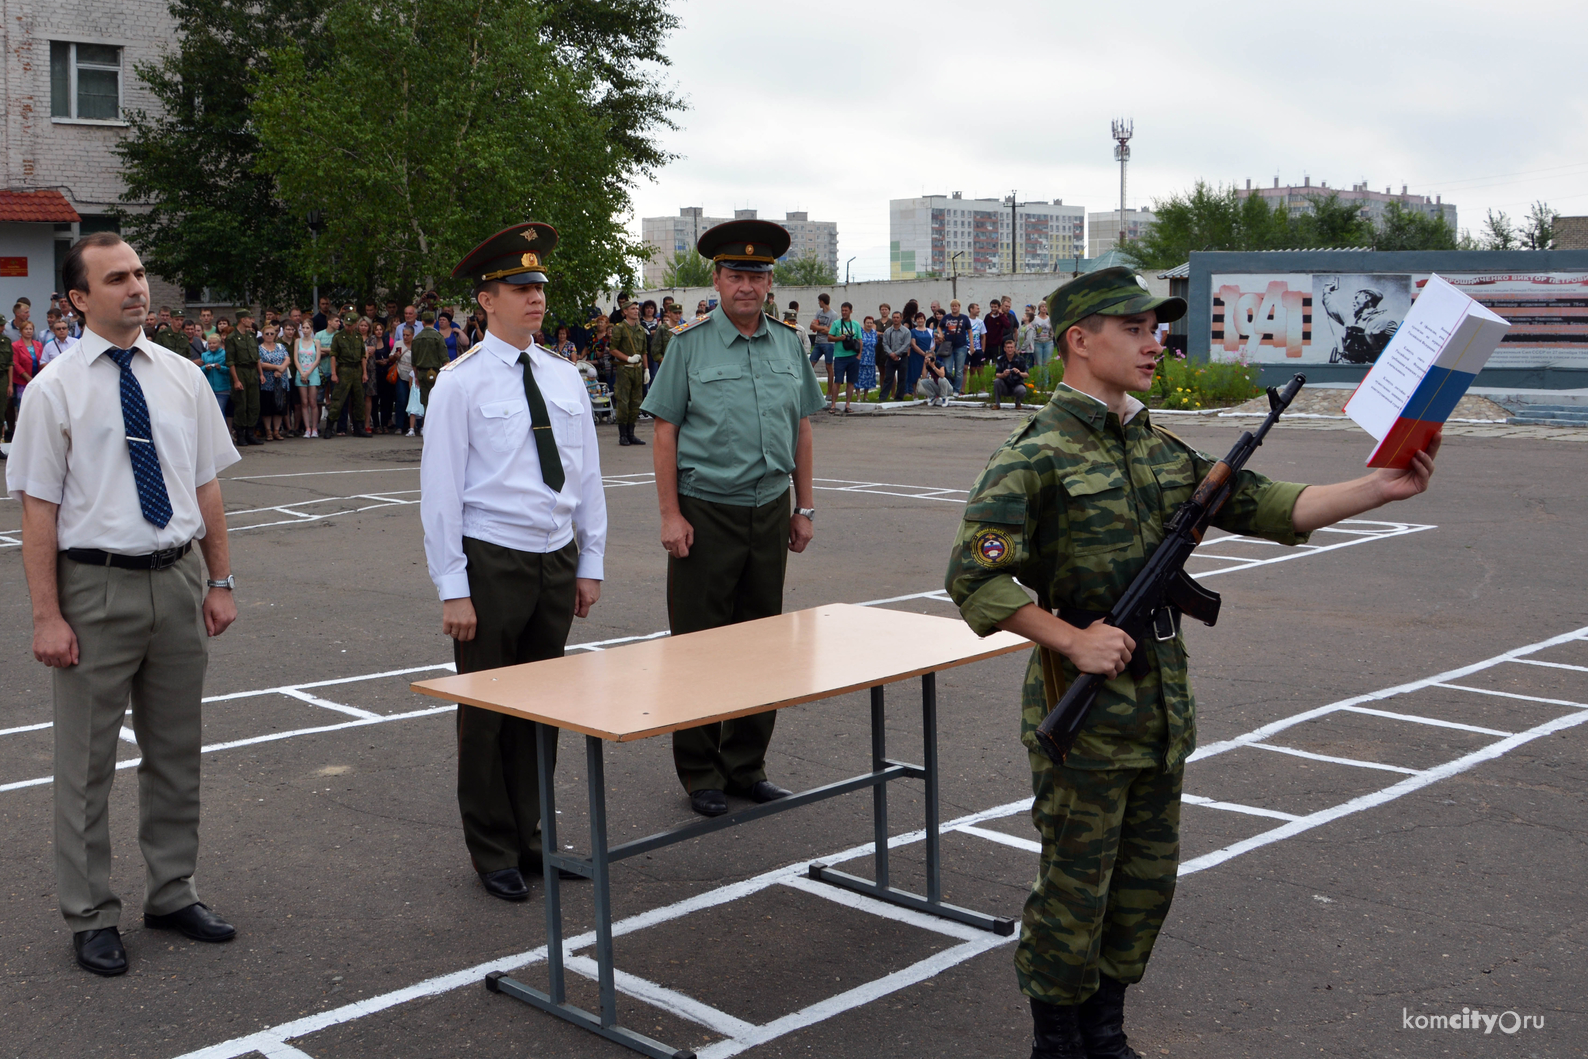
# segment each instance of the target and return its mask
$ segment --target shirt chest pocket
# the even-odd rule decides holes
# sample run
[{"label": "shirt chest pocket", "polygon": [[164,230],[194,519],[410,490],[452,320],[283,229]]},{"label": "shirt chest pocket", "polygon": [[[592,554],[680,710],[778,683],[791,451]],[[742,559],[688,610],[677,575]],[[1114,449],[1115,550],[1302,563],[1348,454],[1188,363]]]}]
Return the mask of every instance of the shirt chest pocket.
[{"label": "shirt chest pocket", "polygon": [[1186,501],[1190,499],[1197,484],[1194,467],[1189,461],[1180,461],[1164,465],[1153,465],[1152,469],[1160,494],[1160,506],[1166,520]]},{"label": "shirt chest pocket", "polygon": [[491,449],[501,452],[514,451],[524,443],[529,427],[529,418],[526,401],[520,400],[508,400],[488,403],[480,406],[480,414],[484,421],[486,441]]},{"label": "shirt chest pocket", "polygon": [[1137,528],[1130,507],[1125,479],[1113,466],[1102,466],[1073,474],[1063,479],[1070,534],[1070,550],[1073,555],[1081,556],[1129,550],[1136,542]]},{"label": "shirt chest pocket", "polygon": [[573,460],[581,451],[584,439],[583,418],[583,408],[578,399],[558,396],[547,399],[547,411],[556,444],[565,461],[575,468],[579,465]]},{"label": "shirt chest pocket", "polygon": [[731,389],[737,381],[742,379],[744,375],[743,368],[737,364],[722,364],[700,368],[695,376],[697,381],[704,384],[721,384],[721,389]]}]

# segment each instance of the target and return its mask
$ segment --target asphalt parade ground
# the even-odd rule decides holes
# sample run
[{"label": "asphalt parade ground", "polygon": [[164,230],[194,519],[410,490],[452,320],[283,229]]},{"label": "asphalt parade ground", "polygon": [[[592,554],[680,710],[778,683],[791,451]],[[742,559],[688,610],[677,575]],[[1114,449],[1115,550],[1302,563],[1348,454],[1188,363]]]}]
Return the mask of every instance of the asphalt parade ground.
[{"label": "asphalt parade ground", "polygon": [[[1225,537],[1204,544],[1193,571],[1225,596],[1217,628],[1187,624],[1201,748],[1187,768],[1180,887],[1145,981],[1127,994],[1127,1030],[1142,1056],[1577,1056],[1588,1050],[1584,957],[1588,947],[1588,570],[1582,541],[1588,508],[1579,446],[1516,438],[1451,437],[1429,494],[1318,534],[1302,549]],[[49,673],[33,660],[15,500],[0,501],[0,1057],[256,1058],[617,1057],[633,1054],[482,986],[496,968],[542,986],[545,934],[540,882],[523,905],[488,897],[470,868],[457,819],[452,708],[409,691],[408,681],[444,674],[451,657],[421,548],[418,439],[389,437],[251,448],[224,476],[240,619],[212,648],[207,688],[199,896],[239,928],[236,941],[216,947],[142,929],[134,745],[128,732],[110,812],[129,974],[102,981],[76,968],[53,890]],[[805,879],[811,860],[867,870],[871,799],[860,792],[617,864],[612,875],[622,1020],[636,1029],[705,1057],[1027,1056],[1031,1023],[1012,971],[1012,940],[892,908]],[[847,601],[953,617],[941,581],[967,488],[1016,417],[921,413],[817,419],[815,543],[790,561],[785,610]],[[1016,738],[1023,653],[944,672],[938,681],[946,901],[1017,917],[1037,864],[1026,753]],[[648,448],[621,448],[599,427],[611,526],[602,599],[571,635],[572,650],[603,650],[666,630],[665,572]],[[867,697],[854,695],[782,711],[768,762],[772,780],[799,790],[864,771],[869,761]],[[692,819],[664,737],[607,749],[613,842]],[[1279,426],[1250,466],[1280,479],[1326,482],[1361,474],[1367,436]],[[572,1001],[595,1005],[589,885],[563,885]],[[920,885],[922,787],[892,785],[896,884]],[[567,736],[557,778],[562,842],[587,848],[583,755]],[[919,747],[920,715],[907,684],[889,695],[889,747]],[[1224,453],[1243,421],[1198,419],[1170,425],[1206,451]]]}]

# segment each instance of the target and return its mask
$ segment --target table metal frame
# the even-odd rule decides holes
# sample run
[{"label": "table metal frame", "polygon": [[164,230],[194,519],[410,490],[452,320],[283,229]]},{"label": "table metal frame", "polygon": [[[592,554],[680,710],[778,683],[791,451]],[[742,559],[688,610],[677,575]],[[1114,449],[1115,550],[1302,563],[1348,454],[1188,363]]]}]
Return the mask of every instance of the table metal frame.
[{"label": "table metal frame", "polygon": [[[548,990],[541,991],[498,971],[486,975],[486,989],[515,998],[654,1059],[695,1059],[690,1049],[676,1049],[619,1024],[617,1014],[609,869],[614,862],[689,840],[708,833],[870,787],[873,799],[874,881],[855,876],[812,862],[809,877],[882,901],[1007,936],[1013,933],[1015,922],[942,902],[939,802],[940,797],[935,671],[922,675],[923,765],[895,761],[886,755],[884,683],[870,687],[872,762],[869,772],[717,817],[693,822],[615,846],[608,846],[603,739],[585,735],[591,842],[589,858],[561,853],[556,827],[552,726],[536,723],[541,808],[547,942]],[[559,867],[593,881],[599,1014],[568,1003],[566,998]],[[889,869],[887,783],[902,779],[922,779],[925,784],[925,854],[926,892],[924,896],[892,886]]]}]

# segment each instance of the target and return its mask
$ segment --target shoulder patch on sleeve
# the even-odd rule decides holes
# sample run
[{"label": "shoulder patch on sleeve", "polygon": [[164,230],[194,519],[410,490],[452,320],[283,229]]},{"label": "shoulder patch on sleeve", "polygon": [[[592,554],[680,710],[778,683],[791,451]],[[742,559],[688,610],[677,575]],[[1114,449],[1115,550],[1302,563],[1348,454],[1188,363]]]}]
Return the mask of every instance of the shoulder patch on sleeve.
[{"label": "shoulder patch on sleeve", "polygon": [[970,540],[970,553],[974,561],[980,566],[987,569],[998,569],[1014,563],[1016,550],[1009,534],[1002,530],[994,528],[984,528],[976,533]]},{"label": "shoulder patch on sleeve", "polygon": [[709,315],[676,326],[670,329],[674,335],[678,335],[704,324],[711,320]]},{"label": "shoulder patch on sleeve", "polygon": [[483,343],[480,343],[461,354],[452,361],[447,364],[442,366],[441,371],[449,371],[461,364],[466,360],[473,356],[483,348]]},{"label": "shoulder patch on sleeve", "polygon": [[1008,494],[981,498],[968,503],[965,508],[964,521],[970,522],[1025,526],[1027,513],[1027,497],[1023,495]]}]

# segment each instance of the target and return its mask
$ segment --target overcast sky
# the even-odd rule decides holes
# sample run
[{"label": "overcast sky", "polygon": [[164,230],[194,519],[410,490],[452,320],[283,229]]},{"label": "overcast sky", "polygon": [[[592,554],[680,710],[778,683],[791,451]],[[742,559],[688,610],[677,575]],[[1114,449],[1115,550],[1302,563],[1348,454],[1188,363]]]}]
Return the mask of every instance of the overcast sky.
[{"label": "overcast sky", "polygon": [[1477,231],[1489,207],[1519,218],[1540,197],[1565,214],[1588,213],[1588,86],[1581,54],[1588,8],[1580,2],[1336,2],[1324,7],[1273,2],[1083,4],[1003,0],[953,4],[935,0],[822,0],[754,5],[726,0],[671,0],[683,24],[665,46],[674,63],[666,75],[689,103],[665,145],[680,158],[635,189],[636,217],[676,214],[680,206],[698,205],[717,217],[745,207],[778,221],[791,209],[838,223],[840,279],[851,255],[854,278],[886,277],[889,199],[933,193],[1064,201],[1094,210],[1117,209],[1119,173],[1108,128],[1113,117],[1134,121],[1128,197],[1134,208],[1188,188],[1199,178],[1212,183],[1356,183],[1441,196],[1459,206],[1459,226]]}]

